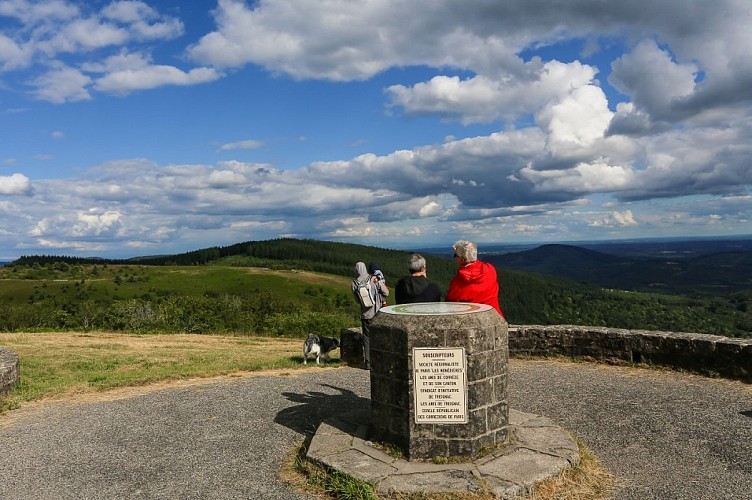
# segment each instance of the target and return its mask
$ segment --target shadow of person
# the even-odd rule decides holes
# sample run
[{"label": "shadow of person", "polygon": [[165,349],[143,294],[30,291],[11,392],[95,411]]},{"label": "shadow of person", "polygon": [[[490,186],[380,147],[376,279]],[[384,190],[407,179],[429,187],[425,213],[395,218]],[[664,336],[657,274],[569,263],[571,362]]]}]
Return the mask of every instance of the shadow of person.
[{"label": "shadow of person", "polygon": [[361,397],[350,390],[327,384],[321,384],[321,386],[337,392],[309,391],[303,394],[290,392],[281,393],[288,400],[297,404],[284,409],[276,414],[274,421],[308,437],[312,436],[321,423],[325,420],[356,410],[370,411],[370,398]]}]

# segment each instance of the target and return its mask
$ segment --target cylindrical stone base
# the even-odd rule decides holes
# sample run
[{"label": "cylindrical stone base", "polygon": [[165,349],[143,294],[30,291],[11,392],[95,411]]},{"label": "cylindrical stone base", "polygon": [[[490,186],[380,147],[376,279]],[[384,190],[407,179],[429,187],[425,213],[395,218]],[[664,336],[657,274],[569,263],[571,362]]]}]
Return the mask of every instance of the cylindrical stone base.
[{"label": "cylindrical stone base", "polygon": [[392,306],[382,309],[372,322],[371,337],[371,403],[374,440],[398,446],[410,461],[439,457],[465,457],[474,460],[508,441],[508,405],[507,386],[508,340],[507,324],[496,311],[486,305],[461,303],[427,303]]}]

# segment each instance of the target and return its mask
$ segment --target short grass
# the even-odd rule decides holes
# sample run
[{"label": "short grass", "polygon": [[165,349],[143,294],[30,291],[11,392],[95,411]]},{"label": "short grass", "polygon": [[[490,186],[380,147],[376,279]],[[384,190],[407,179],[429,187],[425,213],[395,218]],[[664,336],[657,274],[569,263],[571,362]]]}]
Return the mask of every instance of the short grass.
[{"label": "short grass", "polygon": [[[216,376],[270,369],[298,369],[302,367],[302,340],[296,339],[238,336],[200,335],[183,334],[141,335],[98,332],[77,333],[73,332],[50,333],[0,333],[0,345],[17,353],[21,361],[21,380],[5,398],[0,399],[0,411],[19,407],[22,403],[49,398],[61,398],[76,394],[99,392],[121,387],[141,386],[165,381]],[[338,351],[334,351],[333,360],[326,366],[338,366]]]},{"label": "short grass", "polygon": [[305,456],[306,447],[302,446],[292,452],[283,466],[281,472],[282,478],[309,496],[322,499],[333,498],[340,500],[378,500],[373,486],[369,483],[359,480],[335,470],[329,468],[315,461],[308,460]]}]

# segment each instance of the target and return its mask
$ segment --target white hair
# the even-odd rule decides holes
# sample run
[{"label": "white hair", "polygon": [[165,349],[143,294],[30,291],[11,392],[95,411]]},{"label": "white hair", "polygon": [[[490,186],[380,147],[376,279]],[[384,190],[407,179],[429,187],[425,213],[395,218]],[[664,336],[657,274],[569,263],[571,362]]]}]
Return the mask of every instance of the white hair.
[{"label": "white hair", "polygon": [[426,262],[424,258],[419,254],[411,254],[409,261],[409,270],[411,273],[415,273],[419,272],[426,267]]},{"label": "white hair", "polygon": [[477,260],[477,247],[475,243],[471,241],[463,240],[458,240],[453,246],[454,251],[456,255],[463,258],[467,263],[473,262]]}]

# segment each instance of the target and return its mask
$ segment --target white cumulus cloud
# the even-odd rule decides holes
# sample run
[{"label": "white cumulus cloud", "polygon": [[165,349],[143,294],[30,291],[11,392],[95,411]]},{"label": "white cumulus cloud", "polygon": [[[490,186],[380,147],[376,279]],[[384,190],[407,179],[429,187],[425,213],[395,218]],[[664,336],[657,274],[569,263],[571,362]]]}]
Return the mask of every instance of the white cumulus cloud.
[{"label": "white cumulus cloud", "polygon": [[9,176],[0,176],[0,195],[9,196],[28,196],[33,194],[33,188],[30,179],[24,175],[19,173],[15,173]]}]

